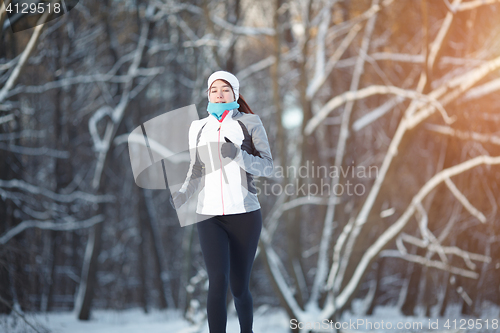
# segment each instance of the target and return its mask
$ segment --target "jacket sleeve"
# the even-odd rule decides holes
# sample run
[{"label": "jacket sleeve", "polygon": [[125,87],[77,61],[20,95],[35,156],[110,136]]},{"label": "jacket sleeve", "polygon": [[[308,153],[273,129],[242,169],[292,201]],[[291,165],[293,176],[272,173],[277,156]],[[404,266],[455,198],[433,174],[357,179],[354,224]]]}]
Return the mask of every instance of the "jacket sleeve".
[{"label": "jacket sleeve", "polygon": [[250,154],[242,149],[239,150],[234,160],[238,163],[239,166],[247,172],[255,176],[269,177],[273,171],[273,162],[270,147],[265,129],[259,117],[255,115],[246,125],[251,136],[254,149],[254,154]]},{"label": "jacket sleeve", "polygon": [[199,157],[197,149],[197,144],[199,132],[200,132],[202,127],[196,126],[194,121],[190,126],[189,133],[189,143],[190,163],[186,178],[184,182],[179,191],[180,192],[185,194],[185,201],[181,203],[183,204],[188,201],[191,196],[197,191],[200,185],[203,175],[203,171],[204,166]]}]

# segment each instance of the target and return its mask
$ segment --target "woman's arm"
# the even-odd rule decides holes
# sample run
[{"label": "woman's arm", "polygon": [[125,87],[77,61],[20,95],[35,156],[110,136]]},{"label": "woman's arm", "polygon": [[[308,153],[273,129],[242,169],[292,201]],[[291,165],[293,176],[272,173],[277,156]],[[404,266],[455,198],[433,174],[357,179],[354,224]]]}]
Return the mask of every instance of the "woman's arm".
[{"label": "woman's arm", "polygon": [[190,127],[189,132],[189,143],[190,163],[186,178],[184,182],[179,191],[172,195],[175,209],[181,207],[184,203],[188,201],[191,196],[196,192],[200,184],[201,180],[203,176],[203,170],[204,166],[199,157],[197,150],[197,143],[199,134],[204,126],[196,126],[195,122],[193,122]]},{"label": "woman's arm", "polygon": [[254,149],[254,154],[250,154],[242,149],[239,150],[234,160],[247,172],[253,175],[268,177],[272,174],[273,168],[273,162],[270,147],[265,129],[258,115],[253,117],[248,117],[248,119],[243,122],[251,136]]}]

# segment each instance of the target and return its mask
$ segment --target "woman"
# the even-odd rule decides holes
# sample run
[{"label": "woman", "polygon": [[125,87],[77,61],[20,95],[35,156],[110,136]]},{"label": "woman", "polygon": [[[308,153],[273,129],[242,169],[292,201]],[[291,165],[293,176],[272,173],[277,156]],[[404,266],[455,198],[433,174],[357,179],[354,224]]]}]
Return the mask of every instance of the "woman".
[{"label": "woman", "polygon": [[253,320],[253,303],[249,288],[249,279],[262,226],[261,213],[253,176],[270,176],[273,169],[273,161],[266,133],[259,116],[255,115],[239,93],[239,81],[233,74],[223,71],[212,73],[208,80],[208,117],[192,122],[189,131],[189,142],[191,161],[186,180],[180,190],[171,197],[172,204],[176,209],[186,202],[201,185],[197,206],[197,228],[202,251],[208,274],[209,282],[207,310],[210,333],[226,332],[227,313],[226,304],[226,291],[229,283],[234,300],[242,333],[251,333]]}]

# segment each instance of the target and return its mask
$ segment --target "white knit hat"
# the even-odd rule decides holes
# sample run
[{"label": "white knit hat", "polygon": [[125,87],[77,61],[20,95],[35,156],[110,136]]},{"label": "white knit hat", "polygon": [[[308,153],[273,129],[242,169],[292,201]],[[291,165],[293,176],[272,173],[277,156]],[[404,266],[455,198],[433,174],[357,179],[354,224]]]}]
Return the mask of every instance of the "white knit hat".
[{"label": "white knit hat", "polygon": [[229,82],[233,90],[235,97],[235,101],[237,101],[239,97],[239,82],[237,78],[232,74],[226,71],[217,71],[212,74],[208,79],[208,89],[209,89],[207,93],[209,95],[211,85],[212,85],[214,81],[221,79],[226,81]]}]

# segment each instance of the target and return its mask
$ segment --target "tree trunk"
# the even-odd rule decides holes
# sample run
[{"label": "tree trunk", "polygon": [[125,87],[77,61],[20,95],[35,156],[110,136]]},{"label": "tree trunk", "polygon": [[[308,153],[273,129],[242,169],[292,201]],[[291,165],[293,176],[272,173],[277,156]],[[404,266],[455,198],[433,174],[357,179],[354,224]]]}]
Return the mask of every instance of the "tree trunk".
[{"label": "tree trunk", "polygon": [[[236,71],[236,55],[235,48],[238,38],[233,37],[233,40],[231,41],[231,45],[228,52],[228,56],[226,62],[226,71],[233,73]],[[237,25],[240,17],[240,0],[233,0],[233,6],[228,6],[227,17],[227,21],[233,25]]]},{"label": "tree trunk", "polygon": [[[476,284],[474,282],[474,287],[475,291],[472,299],[473,300],[472,313],[480,313],[483,299],[483,296],[488,292],[484,288],[484,281],[488,273],[488,268],[490,264],[485,262],[483,263],[478,263],[481,268],[480,274]],[[486,240],[485,241],[485,249],[484,251],[485,255],[491,257],[491,238]],[[477,251],[478,246],[474,247]],[[477,239],[476,242],[477,244]]]},{"label": "tree trunk", "polygon": [[159,232],[155,222],[154,217],[148,206],[146,195],[146,190],[143,189],[139,199],[140,201],[139,205],[141,211],[140,215],[142,221],[144,221],[146,228],[149,232],[152,243],[152,256],[154,267],[154,283],[156,288],[159,292],[159,306],[161,310],[167,308],[167,304],[166,289],[162,277],[163,270],[162,267],[162,245]]},{"label": "tree trunk", "polygon": [[[91,305],[94,294],[95,284],[97,283],[96,278],[96,274],[98,267],[98,255],[99,255],[102,243],[102,234],[104,221],[95,225],[91,228],[84,257],[83,266],[79,288],[75,303],[75,311],[79,320],[90,320]],[[101,204],[98,214],[103,214]]]},{"label": "tree trunk", "polygon": [[[401,309],[402,313],[406,316],[415,316],[415,308],[416,307],[419,293],[419,286],[422,270],[422,266],[414,263],[410,278],[408,288],[406,295],[406,297]],[[421,256],[425,255],[425,249],[418,248],[415,255]]]},{"label": "tree trunk", "polygon": [[[142,307],[145,313],[148,313],[147,293],[148,291],[146,280],[146,255],[145,257],[146,249],[146,244],[145,240],[146,234],[143,220],[139,210],[138,214],[137,223],[139,229],[140,235],[140,241],[138,245],[138,258],[140,286],[139,291],[139,299]],[[142,191],[138,188],[136,188],[135,191],[139,196],[142,195],[138,192]]]},{"label": "tree trunk", "polygon": [[183,238],[182,247],[184,255],[182,274],[180,281],[178,299],[178,308],[182,310],[184,314],[185,314],[189,307],[191,293],[187,292],[186,288],[188,283],[191,276],[192,258],[192,246],[194,235],[194,229],[193,225],[185,227]]},{"label": "tree trunk", "polygon": [[440,305],[439,312],[439,316],[444,317],[448,304],[448,300],[450,296],[450,289],[451,291],[450,284],[450,273],[445,271],[444,276],[444,282],[443,280],[444,287],[443,298]]},{"label": "tree trunk", "polygon": [[[11,311],[13,303],[13,296],[11,292],[12,287],[9,274],[9,265],[0,264],[0,296],[3,301],[0,304],[0,314],[9,314]],[[7,206],[5,200],[0,200],[0,221],[7,221]],[[9,262],[7,255],[9,254],[4,251],[0,252],[0,261],[5,262]],[[3,234],[9,227],[8,223],[0,223],[0,234]],[[0,156],[5,155],[5,152],[0,151]],[[3,164],[2,169],[7,168],[7,164]],[[4,174],[3,170],[1,174]]]},{"label": "tree trunk", "polygon": [[56,251],[56,245],[58,245],[60,236],[59,236],[57,231],[50,230],[45,232],[44,246],[46,250],[44,254],[44,258],[46,267],[46,274],[44,274],[43,288],[41,297],[40,312],[49,312],[52,301],[54,289],[55,273],[56,259],[56,255],[58,251]]},{"label": "tree trunk", "polygon": [[379,297],[381,293],[380,289],[381,285],[381,280],[383,276],[383,269],[385,261],[385,257],[380,257],[377,264],[376,285],[374,295],[366,312],[366,315],[370,315],[369,316],[373,315],[374,310],[376,305],[376,301],[378,297]]}]

